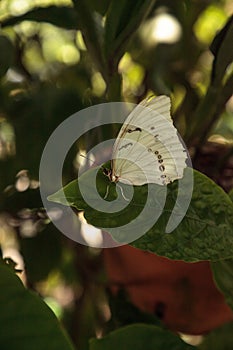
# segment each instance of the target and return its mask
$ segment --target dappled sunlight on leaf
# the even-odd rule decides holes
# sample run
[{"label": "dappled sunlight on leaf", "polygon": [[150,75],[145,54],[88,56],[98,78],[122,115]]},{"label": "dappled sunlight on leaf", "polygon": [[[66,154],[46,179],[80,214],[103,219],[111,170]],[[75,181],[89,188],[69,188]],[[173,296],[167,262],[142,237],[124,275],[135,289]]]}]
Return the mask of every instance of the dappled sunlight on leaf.
[{"label": "dappled sunlight on leaf", "polygon": [[125,54],[122,58],[119,64],[119,71],[122,75],[123,79],[123,91],[125,95],[131,95],[131,94],[136,96],[141,94],[142,92],[142,87],[141,89],[143,79],[145,74],[145,72],[142,66],[133,61],[129,53],[125,53]]},{"label": "dappled sunlight on leaf", "polygon": [[165,12],[164,13],[158,9],[158,14],[156,14],[154,18],[148,20],[144,25],[142,29],[140,34],[142,35],[143,39],[147,41],[147,44],[151,45],[156,45],[160,43],[166,43],[171,44],[177,42],[181,37],[182,33],[182,29],[180,24],[177,19],[173,16]]},{"label": "dappled sunlight on leaf", "polygon": [[26,279],[24,261],[23,257],[20,251],[19,243],[17,237],[17,233],[15,229],[11,224],[10,226],[10,221],[11,221],[9,216],[5,214],[1,214],[0,217],[0,245],[2,253],[2,257],[5,259],[9,259],[10,257],[14,263],[15,264],[14,269],[20,271],[19,276],[22,281],[25,285]]},{"label": "dappled sunlight on leaf", "polygon": [[80,212],[78,215],[81,222],[81,235],[84,239],[87,244],[88,245],[98,247],[98,246],[101,247],[103,243],[103,236],[101,230],[87,223],[87,222],[83,215],[83,212]]},{"label": "dappled sunlight on leaf", "polygon": [[17,191],[22,192],[28,189],[30,185],[30,180],[28,175],[28,171],[26,170],[21,170],[16,176],[16,180],[15,187]]},{"label": "dappled sunlight on leaf", "polygon": [[78,63],[80,59],[80,55],[78,50],[73,45],[69,44],[61,45],[58,55],[59,60],[65,63],[66,64],[74,64]]},{"label": "dappled sunlight on leaf", "polygon": [[0,116],[0,159],[4,159],[10,156],[14,156],[16,152],[15,145],[15,135],[14,130],[11,124],[6,121],[5,118],[1,118]]},{"label": "dappled sunlight on leaf", "polygon": [[195,346],[196,346],[200,345],[203,340],[203,336],[201,335],[191,335],[180,333],[180,336],[182,340],[188,344]]},{"label": "dappled sunlight on leaf", "polygon": [[226,21],[227,17],[225,12],[222,8],[222,7],[215,5],[210,5],[199,17],[197,21],[194,26],[194,30],[199,40],[206,44],[210,44],[214,37],[216,33],[216,31],[222,27]]},{"label": "dappled sunlight on leaf", "polygon": [[66,5],[72,5],[72,1],[70,0],[19,0],[21,1],[15,0],[2,0],[0,5],[0,9],[3,13],[5,12],[6,14],[10,13],[11,15],[16,16],[23,14],[27,11],[32,9],[37,6],[42,6],[46,7],[50,5],[55,5],[59,6]]},{"label": "dappled sunlight on leaf", "polygon": [[76,41],[77,47],[81,50],[86,51],[87,49],[84,41],[83,38],[81,31],[78,30],[76,36]]},{"label": "dappled sunlight on leaf", "polygon": [[99,97],[103,95],[106,89],[106,84],[103,79],[100,73],[98,72],[94,73],[92,76],[91,82],[92,80],[92,90],[93,94]]}]

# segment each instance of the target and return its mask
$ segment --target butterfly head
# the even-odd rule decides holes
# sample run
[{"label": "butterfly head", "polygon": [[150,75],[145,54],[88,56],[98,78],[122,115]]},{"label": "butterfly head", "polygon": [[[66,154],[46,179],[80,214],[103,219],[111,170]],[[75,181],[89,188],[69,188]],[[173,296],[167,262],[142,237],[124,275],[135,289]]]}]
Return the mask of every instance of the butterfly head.
[{"label": "butterfly head", "polygon": [[119,177],[115,175],[111,174],[110,180],[113,182],[118,182],[118,179]]},{"label": "butterfly head", "polygon": [[106,175],[109,179],[111,182],[116,182],[114,183],[118,182],[118,179],[119,177],[113,174],[112,169],[103,168],[103,172],[105,176]]}]

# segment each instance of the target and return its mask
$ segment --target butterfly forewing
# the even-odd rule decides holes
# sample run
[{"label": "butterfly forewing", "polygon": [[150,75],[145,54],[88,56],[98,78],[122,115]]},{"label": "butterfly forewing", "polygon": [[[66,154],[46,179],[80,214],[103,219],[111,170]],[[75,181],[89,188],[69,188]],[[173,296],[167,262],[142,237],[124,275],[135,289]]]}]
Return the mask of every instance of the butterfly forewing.
[{"label": "butterfly forewing", "polygon": [[150,100],[143,100],[130,114],[127,118],[120,131],[113,148],[112,173],[113,177],[118,179],[118,181],[140,185],[147,183],[167,184],[183,176],[183,171],[186,165],[187,154],[178,136],[170,115],[170,99],[166,96],[161,96]]}]

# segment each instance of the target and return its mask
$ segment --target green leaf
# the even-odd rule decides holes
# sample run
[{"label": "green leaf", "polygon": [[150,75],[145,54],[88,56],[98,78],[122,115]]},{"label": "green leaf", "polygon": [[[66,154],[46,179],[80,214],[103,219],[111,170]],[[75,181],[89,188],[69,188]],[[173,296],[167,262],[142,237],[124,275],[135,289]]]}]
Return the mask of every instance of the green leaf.
[{"label": "green leaf", "polygon": [[219,83],[223,78],[226,70],[229,65],[233,60],[233,48],[232,44],[233,40],[233,17],[232,15],[226,24],[223,28],[215,37],[212,43],[210,48],[215,57],[213,64],[212,75],[212,79],[214,82],[214,80]]},{"label": "green leaf", "polygon": [[200,350],[232,350],[233,346],[233,335],[232,337],[233,331],[233,322],[230,322],[220,327],[208,334],[201,345],[199,345],[197,349]]},{"label": "green leaf", "polygon": [[[196,171],[193,171],[194,181],[194,188],[190,205],[184,218],[171,234],[166,233],[166,227],[176,201],[178,180],[167,186],[152,185],[154,196],[150,200],[148,212],[145,216],[141,216],[141,221],[137,224],[143,229],[149,218],[155,216],[163,206],[164,197],[167,189],[166,203],[161,215],[155,225],[144,235],[132,243],[134,247],[173,259],[191,262],[206,260],[215,261],[233,256],[233,239],[232,235],[233,221],[233,205],[228,195],[208,177]],[[126,208],[112,213],[108,213],[100,208],[100,199],[94,190],[95,184],[92,179],[97,169],[90,169],[77,180],[70,183],[65,188],[50,196],[49,200],[59,203],[72,206],[79,210],[84,210],[85,217],[89,223],[97,227],[106,228],[116,241],[121,242],[130,241],[128,233],[123,230],[122,226],[130,222],[140,214],[144,207],[147,197],[147,185],[134,187],[134,196],[131,202],[127,201],[130,186],[120,183],[121,192],[118,188],[118,205],[126,204]],[[107,210],[112,209],[113,201],[117,197],[115,184],[111,184],[101,169],[97,176],[97,188],[102,197],[109,192],[105,205]],[[85,194],[86,202],[80,192],[80,185]],[[184,177],[193,170],[186,168]],[[91,198],[91,205],[96,206],[99,210],[94,209],[88,202]],[[113,233],[110,228],[116,228]],[[185,199],[186,193],[182,193]]]},{"label": "green leaf", "polygon": [[2,27],[13,26],[25,20],[29,21],[42,22],[46,22],[54,25],[60,27],[68,29],[78,29],[78,22],[76,13],[72,7],[65,6],[61,6],[57,7],[52,5],[47,7],[36,7],[32,10],[25,13],[19,16],[7,18],[1,22]]},{"label": "green leaf", "polygon": [[162,328],[162,324],[159,318],[155,316],[155,315],[151,313],[147,313],[139,309],[133,304],[129,300],[124,289],[118,291],[117,295],[110,294],[109,299],[109,304],[111,312],[111,318],[108,325],[108,329],[111,330],[131,324],[139,323],[152,324]]},{"label": "green leaf", "polygon": [[[121,205],[126,205],[125,210],[118,210],[113,213],[108,214],[100,210],[100,200],[104,198],[107,192],[108,196],[104,202],[105,208],[107,211],[112,209],[112,200],[117,198],[116,186],[114,183],[110,183],[108,178],[104,175],[102,170],[99,171],[97,175],[97,190],[95,193],[95,185],[93,181],[93,175],[97,169],[91,169],[86,172],[77,180],[73,181],[56,193],[48,197],[49,200],[62,204],[72,206],[79,210],[85,210],[85,217],[89,223],[97,227],[105,228],[108,227],[117,227],[126,223],[136,217],[144,207],[144,203],[146,199],[147,190],[147,186],[137,187],[134,188],[135,191],[133,201],[129,205],[122,195],[123,192],[127,198],[127,192],[131,188],[129,186],[121,184],[122,189],[122,193],[119,193],[117,210]],[[120,235],[116,233],[116,238],[121,239]],[[85,195],[85,200],[83,199],[82,193],[84,193]],[[99,210],[93,209],[93,206],[99,209]],[[80,189],[83,189],[81,194]],[[157,186],[157,188],[161,186]]]},{"label": "green leaf", "polygon": [[224,295],[225,299],[229,306],[233,309],[233,259],[225,259],[227,260],[223,260],[215,262],[211,262],[211,267],[215,281],[217,286]]},{"label": "green leaf", "polygon": [[14,53],[14,48],[11,42],[6,36],[0,35],[0,53],[1,51],[0,60],[0,77],[4,76],[7,71],[11,65],[13,61]]},{"label": "green leaf", "polygon": [[[80,191],[80,185],[83,190],[87,199],[91,198],[92,201],[98,203],[99,198],[93,191],[95,184],[92,183],[93,177],[92,179],[93,173],[96,169],[92,168],[80,176],[79,179],[73,181],[68,184],[62,189],[48,197],[49,200],[60,204],[67,205],[74,207],[79,210],[84,210],[86,209],[91,211],[93,210],[84,200]],[[104,175],[102,170],[97,173],[97,186],[99,193],[103,198],[106,193],[109,185],[109,192],[110,190],[109,197],[112,199],[116,198],[114,189],[115,185],[109,182],[108,178]]]},{"label": "green leaf", "polygon": [[101,339],[90,339],[90,350],[110,350],[108,349],[117,350],[119,349],[124,350],[145,350],[143,349],[152,350],[163,350],[167,349],[174,350],[188,350],[195,349],[194,347],[185,343],[176,335],[168,331],[159,328],[155,326],[143,324],[136,324],[124,327],[110,333]]},{"label": "green leaf", "polygon": [[126,0],[118,1],[112,0],[106,15],[105,34],[105,51],[107,59],[110,57],[117,63],[122,55],[123,55],[125,46],[129,39],[139,26],[148,14],[152,8],[155,2],[154,0],[138,0],[131,2]]},{"label": "green leaf", "polygon": [[1,325],[0,330],[0,349],[37,350],[45,350],[49,349],[53,350],[72,350],[73,348],[67,336],[60,326],[55,316],[51,310],[39,297],[25,289],[19,278],[6,266],[2,263],[0,263],[0,286],[1,290],[0,297],[0,307],[1,311],[0,316],[0,321]]},{"label": "green leaf", "polygon": [[153,252],[159,255],[162,255],[172,259],[182,260],[190,262],[205,260],[216,261],[233,256],[233,239],[232,235],[233,221],[233,206],[227,194],[211,180],[206,176],[194,170],[194,187],[191,202],[184,218],[178,227],[172,233],[168,234],[164,234],[167,221],[170,215],[170,211],[174,202],[174,195],[176,183],[173,183],[169,188],[170,190],[167,197],[167,202],[163,213],[154,227],[145,235],[132,244],[135,247]]},{"label": "green leaf", "polygon": [[228,194],[232,202],[233,202],[233,189],[228,193],[230,194]]}]

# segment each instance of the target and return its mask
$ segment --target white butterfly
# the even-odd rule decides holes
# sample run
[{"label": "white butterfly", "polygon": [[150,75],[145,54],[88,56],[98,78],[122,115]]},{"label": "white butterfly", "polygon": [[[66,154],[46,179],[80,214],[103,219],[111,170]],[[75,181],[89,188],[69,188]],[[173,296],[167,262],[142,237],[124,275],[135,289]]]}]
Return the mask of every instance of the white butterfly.
[{"label": "white butterfly", "polygon": [[163,95],[156,98],[155,97],[143,100],[129,115],[121,128],[113,148],[111,167],[107,174],[110,180],[114,182],[130,183],[134,185],[142,185],[146,183],[153,183],[165,185],[177,179],[182,178],[184,169],[186,166],[187,154],[177,134],[177,131],[173,124],[170,114],[171,103],[169,97]]}]

